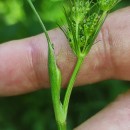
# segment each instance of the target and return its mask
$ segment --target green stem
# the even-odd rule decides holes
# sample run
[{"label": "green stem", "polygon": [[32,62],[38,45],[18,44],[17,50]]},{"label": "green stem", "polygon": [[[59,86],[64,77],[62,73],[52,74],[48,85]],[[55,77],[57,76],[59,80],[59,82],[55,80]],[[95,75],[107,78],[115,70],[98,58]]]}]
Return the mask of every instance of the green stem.
[{"label": "green stem", "polygon": [[52,45],[52,43],[50,39],[47,31],[45,26],[40,17],[33,4],[31,0],[27,0],[33,11],[37,17],[39,22],[40,23],[42,28],[45,33],[46,38],[48,42],[48,69],[50,81],[52,93],[53,106],[54,106],[55,117],[58,125],[59,130],[67,130],[65,129],[66,127],[66,123],[62,123],[66,121],[66,114],[64,112],[62,105],[60,101],[60,95],[61,79],[61,75],[60,71],[57,66],[55,58],[54,51]]},{"label": "green stem", "polygon": [[76,38],[78,43],[78,38],[79,36],[78,37],[79,33],[78,35],[79,29],[79,24],[80,23],[76,22]]},{"label": "green stem", "polygon": [[63,124],[59,123],[61,124],[57,123],[58,125],[58,130],[67,130],[66,126],[66,122],[62,123]]},{"label": "green stem", "polygon": [[74,85],[77,75],[82,64],[84,59],[84,57],[79,57],[78,59],[75,67],[72,75],[68,85],[64,100],[63,104],[63,108],[66,115],[67,116],[68,107],[71,93],[72,91],[72,89]]},{"label": "green stem", "polygon": [[34,13],[37,17],[39,21],[39,23],[40,23],[43,30],[46,36],[48,42],[50,42],[50,39],[45,26],[42,21],[40,17],[33,4],[31,0],[27,0],[32,9]]},{"label": "green stem", "polygon": [[80,47],[78,43],[79,43],[79,22],[76,22],[76,48],[79,55],[80,53]]}]

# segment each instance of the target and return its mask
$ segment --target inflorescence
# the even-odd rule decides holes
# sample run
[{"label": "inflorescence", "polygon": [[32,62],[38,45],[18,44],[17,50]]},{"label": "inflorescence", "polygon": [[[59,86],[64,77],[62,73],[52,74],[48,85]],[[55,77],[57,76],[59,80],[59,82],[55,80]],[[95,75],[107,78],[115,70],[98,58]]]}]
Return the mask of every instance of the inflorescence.
[{"label": "inflorescence", "polygon": [[62,28],[66,36],[69,41],[70,46],[77,57],[81,57],[82,55],[84,58],[89,51],[104,21],[108,13],[120,0],[97,0],[97,2],[95,2],[92,0],[72,0],[74,1],[69,0],[68,5],[69,8],[65,8],[66,19],[67,21],[67,26],[64,28]]}]

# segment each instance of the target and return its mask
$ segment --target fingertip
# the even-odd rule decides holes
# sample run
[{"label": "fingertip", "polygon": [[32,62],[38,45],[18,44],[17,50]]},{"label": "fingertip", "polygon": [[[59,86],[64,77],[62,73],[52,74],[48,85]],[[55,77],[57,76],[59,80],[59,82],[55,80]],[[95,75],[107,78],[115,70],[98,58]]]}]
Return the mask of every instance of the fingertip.
[{"label": "fingertip", "polygon": [[104,109],[98,113],[94,116],[89,119],[78,127],[74,129],[77,130],[98,130],[96,129],[103,130],[129,130],[130,128],[129,122],[130,118],[130,103],[129,105],[130,99],[130,91],[127,91],[129,92],[123,94],[112,103]]}]

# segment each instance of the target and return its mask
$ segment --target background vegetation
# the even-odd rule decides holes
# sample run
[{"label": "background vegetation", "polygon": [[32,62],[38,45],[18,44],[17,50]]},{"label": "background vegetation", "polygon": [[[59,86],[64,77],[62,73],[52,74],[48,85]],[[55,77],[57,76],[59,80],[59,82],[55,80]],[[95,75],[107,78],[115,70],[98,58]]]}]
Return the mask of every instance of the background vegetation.
[{"label": "background vegetation", "polygon": [[[42,90],[32,93],[24,95],[12,97],[0,97],[0,130],[54,130],[56,129],[53,111],[51,99],[50,89],[46,90]],[[118,81],[108,80],[110,81],[104,81],[96,84],[79,87],[75,88],[72,95],[69,110],[68,120],[69,122],[69,128],[75,127],[99,111],[117,97],[117,95],[127,90],[130,85],[130,82]],[[38,23],[35,18],[35,17],[27,3],[26,0],[1,0],[0,3],[0,43],[5,42],[10,40],[23,38],[41,33],[42,31]],[[35,4],[46,25],[48,29],[52,29],[56,26],[55,22],[64,17],[63,16],[61,6],[61,0],[37,0]],[[120,8],[130,5],[130,1],[124,0],[117,6]]]}]

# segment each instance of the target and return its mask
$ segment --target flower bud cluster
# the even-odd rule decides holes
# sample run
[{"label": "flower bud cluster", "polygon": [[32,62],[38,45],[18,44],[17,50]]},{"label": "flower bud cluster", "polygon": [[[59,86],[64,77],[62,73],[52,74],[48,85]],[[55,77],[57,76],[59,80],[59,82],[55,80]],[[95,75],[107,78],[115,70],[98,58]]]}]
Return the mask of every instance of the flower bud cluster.
[{"label": "flower bud cluster", "polygon": [[70,0],[71,5],[69,9],[69,13],[67,14],[66,15],[67,24],[67,28],[65,31],[67,37],[69,41],[70,46],[77,57],[82,55],[82,56],[87,54],[87,52],[93,43],[96,37],[99,32],[104,21],[108,13],[120,0],[97,0],[97,2],[94,2],[94,0]]},{"label": "flower bud cluster", "polygon": [[86,34],[89,38],[93,33],[94,31],[96,26],[98,23],[99,19],[99,15],[96,13],[94,13],[88,17],[85,24],[84,25],[84,34]]},{"label": "flower bud cluster", "polygon": [[71,15],[72,19],[74,22],[78,22],[78,23],[82,21],[83,20],[90,9],[90,4],[87,0],[87,2],[80,1],[76,1],[72,6]]},{"label": "flower bud cluster", "polygon": [[81,26],[80,24],[79,33],[80,31],[79,35],[79,39],[80,43],[79,43],[81,46],[81,51],[83,48],[83,46],[87,43],[85,42],[89,42],[88,41],[94,33],[95,31],[95,27],[97,26],[99,19],[99,15],[96,13],[91,14],[93,15],[88,16],[88,17],[84,22]]},{"label": "flower bud cluster", "polygon": [[108,11],[112,9],[117,3],[121,1],[122,0],[98,0],[98,3],[101,9],[101,10],[106,11]]}]

